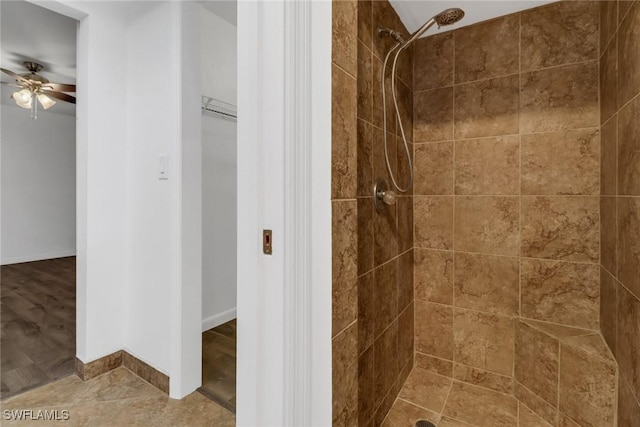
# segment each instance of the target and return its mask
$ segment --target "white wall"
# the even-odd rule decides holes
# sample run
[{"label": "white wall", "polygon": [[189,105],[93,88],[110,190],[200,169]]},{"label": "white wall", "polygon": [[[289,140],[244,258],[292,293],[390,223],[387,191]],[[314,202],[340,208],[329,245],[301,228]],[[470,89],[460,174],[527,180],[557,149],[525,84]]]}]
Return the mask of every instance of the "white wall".
[{"label": "white wall", "polygon": [[[173,256],[180,248],[175,236],[176,216],[172,206],[180,201],[175,186],[180,181],[178,164],[179,160],[180,102],[178,89],[179,75],[170,64],[179,60],[178,32],[170,2],[152,2],[145,11],[131,20],[127,26],[126,62],[120,65],[127,69],[126,138],[128,143],[126,168],[128,189],[127,200],[128,214],[126,232],[126,273],[127,279],[124,347],[131,353],[166,373],[170,372],[171,341],[167,338],[171,327],[170,306],[173,275],[177,267]],[[158,180],[159,155],[168,155],[169,164],[167,180]]]},{"label": "white wall", "polygon": [[209,116],[204,116],[202,121],[203,133],[202,141],[203,207],[203,331],[212,328],[236,317],[237,287],[237,148],[236,122]]},{"label": "white wall", "polygon": [[210,96],[231,104],[236,105],[237,93],[237,27],[201,6],[200,7],[201,44],[200,44],[202,63],[202,83],[203,95]]},{"label": "white wall", "polygon": [[2,255],[2,265],[7,264],[76,255],[76,228],[75,131],[76,121],[74,116],[41,111],[37,120],[30,119],[30,110],[4,105],[2,111],[1,149],[2,153],[2,197],[1,201],[2,217],[1,237]]},{"label": "white wall", "polygon": [[[202,135],[203,245],[202,255],[203,259],[202,330],[210,329],[236,317],[237,289],[237,149],[236,123],[204,115],[202,122]],[[203,94],[236,105],[237,69],[237,27],[201,6],[200,16],[201,32],[201,41],[200,45]]]}]

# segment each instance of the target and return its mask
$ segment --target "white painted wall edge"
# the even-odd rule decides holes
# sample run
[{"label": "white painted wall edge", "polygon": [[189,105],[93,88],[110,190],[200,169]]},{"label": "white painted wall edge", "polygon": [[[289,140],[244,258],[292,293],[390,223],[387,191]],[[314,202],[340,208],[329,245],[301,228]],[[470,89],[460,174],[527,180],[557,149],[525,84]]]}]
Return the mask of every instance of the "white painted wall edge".
[{"label": "white painted wall edge", "polygon": [[234,308],[214,315],[207,318],[203,319],[202,324],[202,333],[208,330],[216,327],[236,318],[237,316],[237,309],[235,306]]},{"label": "white painted wall edge", "polygon": [[74,251],[65,251],[46,253],[24,256],[15,257],[11,257],[6,259],[2,259],[1,265],[7,265],[21,263],[37,261],[49,259],[61,258],[65,257],[76,256],[77,251],[73,250]]}]

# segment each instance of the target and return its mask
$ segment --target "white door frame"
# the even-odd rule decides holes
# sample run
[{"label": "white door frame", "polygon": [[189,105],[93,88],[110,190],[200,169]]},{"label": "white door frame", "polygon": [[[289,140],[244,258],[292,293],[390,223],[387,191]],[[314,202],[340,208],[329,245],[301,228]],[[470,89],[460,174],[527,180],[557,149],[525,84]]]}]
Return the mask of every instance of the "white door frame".
[{"label": "white door frame", "polygon": [[[331,161],[331,2],[304,1],[238,2],[238,354],[237,425],[244,426],[330,426],[331,422],[331,208],[330,200]],[[263,229],[273,229],[273,255],[262,254],[261,239]]]}]

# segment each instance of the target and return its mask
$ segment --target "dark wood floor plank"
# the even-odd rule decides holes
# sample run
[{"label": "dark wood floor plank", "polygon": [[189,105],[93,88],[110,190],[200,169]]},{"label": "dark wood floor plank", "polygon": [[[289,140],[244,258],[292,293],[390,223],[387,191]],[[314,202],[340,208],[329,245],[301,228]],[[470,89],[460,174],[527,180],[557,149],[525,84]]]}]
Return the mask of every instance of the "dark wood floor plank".
[{"label": "dark wood floor plank", "polygon": [[216,402],[235,413],[236,409],[236,339],[237,323],[235,319],[205,332],[202,334],[203,368],[202,386],[199,391]]},{"label": "dark wood floor plank", "polygon": [[0,267],[0,298],[2,305],[0,312],[0,351],[2,355],[0,366],[0,396],[2,400],[69,375],[74,372],[75,351],[75,257],[69,257]]}]

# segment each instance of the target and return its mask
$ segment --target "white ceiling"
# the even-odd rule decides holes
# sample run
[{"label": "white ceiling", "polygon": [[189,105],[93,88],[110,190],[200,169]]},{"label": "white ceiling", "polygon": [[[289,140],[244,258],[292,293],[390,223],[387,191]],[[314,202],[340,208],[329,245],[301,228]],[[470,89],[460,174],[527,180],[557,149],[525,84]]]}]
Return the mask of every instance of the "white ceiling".
[{"label": "white ceiling", "polygon": [[441,31],[447,31],[505,15],[528,9],[556,1],[554,0],[526,0],[506,1],[466,0],[462,1],[450,0],[390,0],[391,4],[397,12],[408,31],[412,33],[419,29],[425,22],[445,9],[456,7],[465,10],[465,17],[456,24],[438,29],[437,24],[430,28],[422,37],[431,35]]},{"label": "white ceiling", "polygon": [[[28,72],[23,65],[23,61],[34,61],[44,65],[44,70],[38,73],[53,82],[75,84],[76,70],[76,35],[77,21],[23,0],[1,0],[0,5],[1,10],[0,33],[1,46],[0,63],[2,67],[20,74]],[[75,105],[58,100],[56,104],[48,111],[65,114],[75,115]],[[2,84],[2,104],[16,105],[9,97],[15,89]],[[12,78],[2,72],[2,82],[15,82]]]},{"label": "white ceiling", "polygon": [[208,10],[231,24],[237,26],[237,0],[201,0],[200,3]]}]

